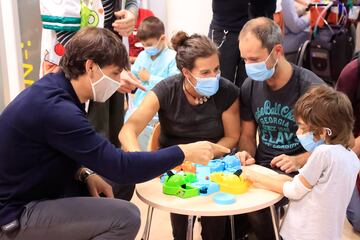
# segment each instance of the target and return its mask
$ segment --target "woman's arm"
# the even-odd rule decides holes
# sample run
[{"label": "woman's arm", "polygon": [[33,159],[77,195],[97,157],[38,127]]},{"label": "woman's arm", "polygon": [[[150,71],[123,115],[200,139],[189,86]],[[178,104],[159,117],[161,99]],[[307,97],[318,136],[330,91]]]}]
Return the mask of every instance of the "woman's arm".
[{"label": "woman's arm", "polygon": [[143,101],[137,110],[133,113],[129,119],[124,125],[121,130],[119,134],[119,139],[125,151],[141,151],[137,138],[138,136],[159,110],[160,106],[157,96],[154,92],[150,91],[143,100]]},{"label": "woman's arm", "polygon": [[293,0],[283,0],[282,2],[282,6],[285,25],[291,32],[296,34],[297,33],[304,31],[309,25],[310,20],[308,15],[307,15],[300,17],[297,15],[295,7],[294,2]]},{"label": "woman's arm", "polygon": [[[217,143],[230,149],[236,147],[238,143],[240,135],[240,120],[239,105],[239,101],[237,98],[232,105],[225,111],[223,112],[222,117],[222,121],[224,128],[224,137],[220,139]],[[215,156],[220,156],[221,153],[215,153]]]}]

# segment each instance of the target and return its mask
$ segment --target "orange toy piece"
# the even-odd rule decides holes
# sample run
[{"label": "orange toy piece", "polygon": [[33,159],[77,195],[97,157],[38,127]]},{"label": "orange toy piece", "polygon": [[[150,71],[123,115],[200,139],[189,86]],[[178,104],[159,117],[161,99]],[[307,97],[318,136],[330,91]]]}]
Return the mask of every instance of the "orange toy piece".
[{"label": "orange toy piece", "polygon": [[179,171],[187,172],[196,173],[196,167],[192,162],[188,161],[184,161],[182,164],[174,168],[174,170],[178,172]]}]

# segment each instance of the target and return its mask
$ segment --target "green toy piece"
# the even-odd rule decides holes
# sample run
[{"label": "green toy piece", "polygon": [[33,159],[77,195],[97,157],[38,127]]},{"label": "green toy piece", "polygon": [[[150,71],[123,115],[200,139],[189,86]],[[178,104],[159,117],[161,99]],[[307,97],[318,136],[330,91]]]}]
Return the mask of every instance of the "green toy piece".
[{"label": "green toy piece", "polygon": [[200,195],[199,190],[198,188],[192,186],[191,183],[195,182],[197,181],[196,176],[195,174],[191,173],[184,173],[183,175],[181,174],[167,174],[170,176],[165,177],[163,187],[163,193],[169,195],[173,195],[177,196],[181,198],[188,198],[198,196]]}]

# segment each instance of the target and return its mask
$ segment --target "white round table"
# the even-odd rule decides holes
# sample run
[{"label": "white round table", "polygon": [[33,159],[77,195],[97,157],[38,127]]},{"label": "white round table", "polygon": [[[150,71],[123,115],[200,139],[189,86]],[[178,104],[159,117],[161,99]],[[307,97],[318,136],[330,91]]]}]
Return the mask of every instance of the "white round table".
[{"label": "white round table", "polygon": [[[236,202],[228,205],[222,205],[216,204],[213,200],[213,198],[216,193],[206,196],[200,196],[184,199],[174,196],[162,194],[162,185],[160,182],[159,178],[157,178],[141,184],[136,185],[136,193],[140,200],[149,205],[143,239],[148,240],[149,238],[153,209],[155,208],[174,213],[185,215],[189,215],[188,222],[188,226],[187,239],[191,240],[192,236],[193,216],[232,216],[231,220],[233,240],[234,236],[233,215],[242,214],[253,212],[269,207],[270,207],[274,230],[275,231],[276,239],[279,239],[278,230],[278,226],[274,204],[280,201],[283,197],[283,195],[259,188],[251,186],[247,192],[236,196]],[[278,174],[270,169],[257,165],[248,166],[252,170],[271,175]]]}]

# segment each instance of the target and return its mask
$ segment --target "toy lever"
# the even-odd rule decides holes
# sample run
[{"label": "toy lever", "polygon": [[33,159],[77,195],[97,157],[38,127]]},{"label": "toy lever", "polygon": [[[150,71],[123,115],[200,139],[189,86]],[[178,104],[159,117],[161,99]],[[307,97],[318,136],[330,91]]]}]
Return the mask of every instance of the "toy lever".
[{"label": "toy lever", "polygon": [[233,173],[239,177],[242,173],[242,169],[239,169],[235,172]]},{"label": "toy lever", "polygon": [[169,178],[175,174],[173,172],[169,170],[169,171],[166,172],[166,174],[167,174]]}]

